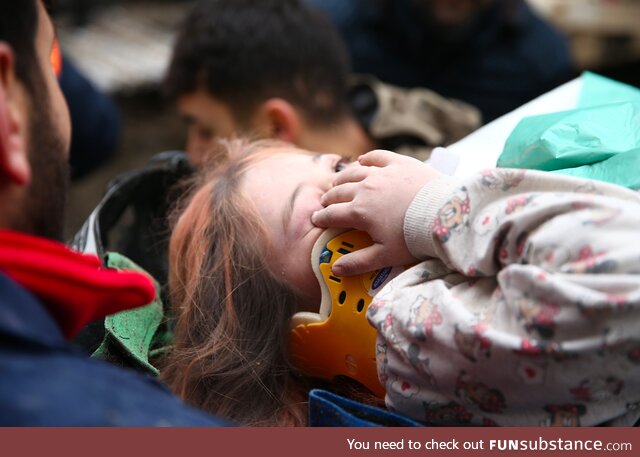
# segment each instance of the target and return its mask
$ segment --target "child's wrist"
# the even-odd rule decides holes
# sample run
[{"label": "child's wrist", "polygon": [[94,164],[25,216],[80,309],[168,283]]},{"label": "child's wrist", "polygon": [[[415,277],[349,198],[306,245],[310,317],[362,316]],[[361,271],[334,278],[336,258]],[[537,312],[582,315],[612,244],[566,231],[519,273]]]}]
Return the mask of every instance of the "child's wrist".
[{"label": "child's wrist", "polygon": [[450,197],[459,183],[457,179],[444,175],[440,175],[429,182],[418,191],[406,212],[404,222],[404,236],[407,247],[412,255],[419,259],[436,256],[432,230],[433,224],[439,210]]}]

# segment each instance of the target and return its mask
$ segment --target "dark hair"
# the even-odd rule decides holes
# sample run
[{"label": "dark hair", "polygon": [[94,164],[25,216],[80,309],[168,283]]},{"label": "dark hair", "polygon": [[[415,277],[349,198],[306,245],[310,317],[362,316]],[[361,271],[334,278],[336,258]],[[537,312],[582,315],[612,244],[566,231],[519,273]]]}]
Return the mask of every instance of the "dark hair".
[{"label": "dark hair", "polygon": [[178,35],[165,83],[168,95],[174,98],[203,87],[212,95],[230,106],[233,114],[242,122],[253,112],[259,103],[271,97],[284,98],[301,110],[309,122],[319,125],[333,123],[347,112],[346,96],[349,67],[346,49],[338,33],[323,14],[299,0],[208,0],[199,2],[187,17]]},{"label": "dark hair", "polygon": [[51,1],[44,0],[3,0],[0,9],[0,40],[8,43],[14,51],[17,78],[31,90],[36,89],[41,74],[38,67],[35,42],[38,26],[38,12],[37,5],[41,1],[48,11],[51,6]]}]

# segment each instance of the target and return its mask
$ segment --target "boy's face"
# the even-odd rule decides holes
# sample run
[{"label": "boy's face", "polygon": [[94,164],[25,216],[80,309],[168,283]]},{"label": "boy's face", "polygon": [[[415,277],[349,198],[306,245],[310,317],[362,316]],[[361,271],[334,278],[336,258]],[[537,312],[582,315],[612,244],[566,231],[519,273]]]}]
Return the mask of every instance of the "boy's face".
[{"label": "boy's face", "polygon": [[203,89],[199,89],[193,92],[179,96],[177,100],[177,109],[187,128],[187,136],[185,149],[194,165],[201,163],[206,153],[213,150],[215,139],[233,137],[238,131],[239,126],[227,105],[213,97]]}]

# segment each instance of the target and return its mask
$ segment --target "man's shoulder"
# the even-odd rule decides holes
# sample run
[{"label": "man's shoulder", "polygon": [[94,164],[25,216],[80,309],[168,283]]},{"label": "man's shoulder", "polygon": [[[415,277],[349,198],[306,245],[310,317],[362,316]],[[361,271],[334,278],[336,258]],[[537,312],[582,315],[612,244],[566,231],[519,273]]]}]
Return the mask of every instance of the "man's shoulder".
[{"label": "man's shoulder", "polygon": [[542,18],[527,5],[523,3],[519,8],[517,18],[514,22],[515,30],[510,40],[501,40],[501,46],[496,47],[496,53],[504,53],[507,57],[518,61],[529,77],[546,80],[568,75],[572,68],[571,54],[568,40],[563,34]]},{"label": "man's shoulder", "polygon": [[154,378],[115,367],[103,362],[86,358],[77,352],[44,347],[39,345],[34,346],[22,341],[4,342],[0,347],[0,364],[3,373],[0,379],[0,425],[9,426],[207,426],[224,425],[224,423],[188,407],[172,395]]}]

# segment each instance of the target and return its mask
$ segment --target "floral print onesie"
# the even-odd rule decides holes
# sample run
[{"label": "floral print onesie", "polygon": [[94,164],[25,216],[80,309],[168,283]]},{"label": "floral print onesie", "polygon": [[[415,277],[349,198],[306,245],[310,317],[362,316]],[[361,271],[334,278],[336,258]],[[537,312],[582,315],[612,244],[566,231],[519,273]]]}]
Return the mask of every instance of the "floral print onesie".
[{"label": "floral print onesie", "polygon": [[404,237],[412,254],[423,261],[400,274],[377,295],[368,310],[368,319],[378,329],[377,356],[379,376],[387,391],[386,401],[389,408],[427,423],[445,425],[633,425],[640,416],[640,195],[621,187],[533,171],[493,169],[458,183],[445,176],[429,183],[417,194],[405,216]]}]

